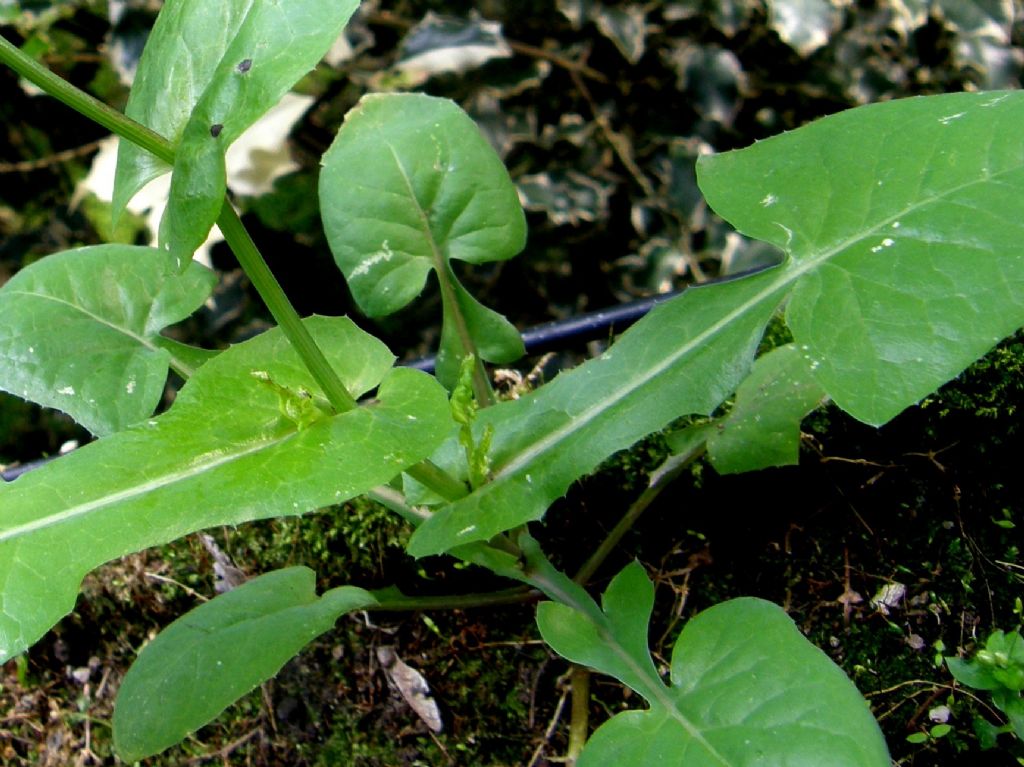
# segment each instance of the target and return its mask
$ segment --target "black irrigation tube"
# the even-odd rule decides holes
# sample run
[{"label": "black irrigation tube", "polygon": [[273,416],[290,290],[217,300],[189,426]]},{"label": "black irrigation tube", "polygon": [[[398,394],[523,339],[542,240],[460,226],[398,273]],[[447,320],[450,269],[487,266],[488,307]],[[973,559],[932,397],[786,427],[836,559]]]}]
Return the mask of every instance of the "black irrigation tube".
[{"label": "black irrigation tube", "polygon": [[[527,354],[540,354],[565,347],[569,344],[609,338],[609,334],[621,332],[644,316],[655,306],[678,295],[680,290],[633,301],[609,308],[579,315],[562,320],[548,322],[523,331],[521,335]],[[428,356],[400,364],[430,373],[434,372],[435,356]]]},{"label": "black irrigation tube", "polygon": [[[562,320],[545,323],[523,331],[522,336],[527,354],[539,354],[575,343],[608,338],[611,334],[621,332],[644,316],[658,304],[679,295],[682,291],[674,291],[645,298]],[[0,471],[0,479],[9,482],[28,472],[46,464],[58,456],[52,456],[23,463]],[[428,356],[400,364],[427,372],[434,372],[435,356]],[[768,266],[764,266],[711,280],[707,283],[729,281],[759,271]]]}]

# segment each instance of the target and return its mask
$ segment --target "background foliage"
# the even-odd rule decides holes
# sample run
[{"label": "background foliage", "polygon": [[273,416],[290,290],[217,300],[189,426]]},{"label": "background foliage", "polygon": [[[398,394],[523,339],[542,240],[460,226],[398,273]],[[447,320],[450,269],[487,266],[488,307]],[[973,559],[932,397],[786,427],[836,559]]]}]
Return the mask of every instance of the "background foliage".
[{"label": "background foliage", "polygon": [[[315,202],[318,162],[346,113],[366,91],[414,88],[456,99],[475,118],[506,163],[528,213],[529,241],[523,258],[457,270],[470,292],[523,327],[750,268],[775,258],[766,246],[750,244],[708,213],[695,185],[693,162],[701,152],[739,147],[850,106],[908,95],[1019,86],[1024,25],[1010,0],[883,0],[852,3],[824,0],[684,0],[640,3],[587,0],[366,0],[333,55],[299,85],[312,104],[291,133],[296,170],[277,179],[259,196],[237,191],[249,225],[301,313],[351,314],[408,359],[436,346],[438,298],[378,322],[363,317],[342,285],[322,234]],[[852,675],[882,720],[894,757],[904,764],[1009,764],[1008,750],[980,753],[971,719],[996,714],[960,691],[936,658],[969,648],[994,627],[1010,628],[1021,589],[1018,413],[1024,343],[1012,339],[963,377],[880,431],[825,410],[805,424],[802,467],[724,478],[700,465],[652,510],[627,543],[655,577],[661,609],[654,616],[655,651],[670,646],[687,616],[726,597],[751,594],[776,601]],[[238,764],[541,764],[564,749],[563,665],[538,644],[527,606],[497,611],[349,620],[219,723],[164,758],[171,764],[216,755]],[[113,691],[135,649],[150,632],[214,591],[211,554],[192,539],[102,568],[87,581],[87,600],[21,663],[5,666],[0,704],[0,761],[12,764],[112,764],[108,723]],[[149,241],[142,217],[127,216],[112,232],[106,203],[78,189],[103,137],[97,128],[2,72],[0,82],[0,282],[43,254],[112,237],[131,243]],[[293,563],[311,566],[324,586],[344,582],[386,586],[396,577],[410,590],[458,591],[464,576],[428,560],[419,566],[401,555],[405,532],[382,510],[362,501],[339,512],[218,531],[218,540],[240,568],[252,573]],[[130,2],[0,3],[2,29],[62,75],[123,108],[127,79],[158,3]],[[542,536],[571,568],[582,518],[609,525],[640,491],[664,447],[652,438],[579,486],[549,516]],[[226,248],[214,245],[210,258],[223,275],[214,304],[179,331],[191,341],[215,347],[250,337],[268,321]],[[56,452],[65,440],[84,437],[63,416],[0,397],[0,463],[14,463]],[[446,709],[447,732],[435,738],[390,694],[370,648],[391,644],[424,671]],[[592,715],[597,724],[627,704],[621,687],[597,680]],[[953,731],[912,744],[906,740],[947,716]],[[544,364],[548,376],[589,351],[568,349]]]}]

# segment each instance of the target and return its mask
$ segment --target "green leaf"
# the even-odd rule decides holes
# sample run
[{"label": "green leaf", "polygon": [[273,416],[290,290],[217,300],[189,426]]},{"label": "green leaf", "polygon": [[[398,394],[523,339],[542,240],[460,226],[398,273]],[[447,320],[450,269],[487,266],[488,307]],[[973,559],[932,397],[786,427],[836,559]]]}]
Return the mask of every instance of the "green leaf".
[{"label": "green leaf", "polygon": [[[186,0],[167,0],[147,41],[125,113],[160,134],[177,146],[169,206],[161,229],[179,262],[185,262],[206,237],[219,212],[226,188],[224,153],[229,145],[284,95],[299,78],[315,66],[340,33],[358,5],[358,0],[290,0],[286,3],[257,0],[226,0],[214,3],[197,3]],[[166,164],[127,142],[120,143],[113,206],[116,215],[147,182],[171,170]]]},{"label": "green leaf", "polygon": [[293,567],[264,574],[197,607],[168,626],[144,648],[122,682],[114,708],[113,729],[115,747],[122,760],[129,763],[160,752],[217,717],[231,703],[277,673],[284,664],[314,638],[331,629],[340,615],[376,603],[374,597],[362,589],[346,587],[333,588],[317,598],[313,571],[305,567]]},{"label": "green leaf", "polygon": [[945,657],[945,662],[952,676],[960,683],[977,690],[996,690],[1002,686],[993,676],[990,669],[974,660],[968,661],[955,657]]},{"label": "green leaf", "polygon": [[788,250],[784,264],[738,281],[693,289],[659,307],[629,331],[601,357],[561,376],[531,395],[481,412],[476,427],[495,426],[491,482],[434,514],[413,534],[408,551],[417,556],[442,552],[540,518],[574,480],[617,451],[685,414],[709,414],[733,391],[746,372],[763,327],[777,306],[787,299],[787,318],[800,352],[808,357],[818,382],[838,405],[863,421],[880,425],[951,378],[1024,323],[1024,133],[1024,93],[959,94],[895,101],[851,110],[735,152],[701,159],[697,171],[710,204],[745,233]]},{"label": "green leaf", "polygon": [[192,346],[164,336],[159,336],[155,341],[156,345],[168,351],[174,359],[178,360],[194,372],[206,362],[219,354],[219,350],[210,350]]},{"label": "green leaf", "polygon": [[939,387],[1024,323],[1024,202],[1024,138],[1018,128],[1024,118],[1024,93],[963,93],[890,102],[850,110],[736,152],[701,159],[697,167],[701,185],[712,207],[742,232],[784,248],[790,254],[783,274],[794,286],[785,317],[797,343],[816,365],[815,375],[838,405],[866,423],[880,425]]},{"label": "green leaf", "polygon": [[1024,739],[1024,698],[1021,697],[1019,692],[1014,694],[1007,691],[994,696],[994,701],[997,705],[1006,715],[1009,721],[1010,727],[1015,734],[1020,739]]},{"label": "green leaf", "polygon": [[707,442],[709,458],[717,471],[724,474],[745,472],[770,467],[796,464],[799,458],[800,426],[802,419],[823,401],[824,391],[814,378],[811,363],[791,344],[776,348],[756,361],[750,373],[737,390],[735,402],[727,416],[720,420],[710,432]]},{"label": "green leaf", "polygon": [[392,356],[383,345],[343,318],[310,318],[304,322],[354,398],[380,384],[374,400],[340,415],[326,415],[306,425],[282,413],[279,393],[252,375],[265,372],[278,386],[323,399],[321,391],[282,334],[276,329],[226,350],[203,365],[179,393],[173,406],[166,414],[75,451],[0,488],[0,581],[5,584],[0,600],[0,658],[6,659],[22,651],[72,608],[81,578],[92,568],[117,556],[176,539],[193,531],[217,525],[234,525],[253,519],[301,513],[343,501],[385,483],[432,452],[452,429],[446,394],[432,377],[409,369],[391,369]]},{"label": "green leaf", "polygon": [[640,564],[633,562],[620,572],[610,583],[602,598],[603,613],[583,614],[564,604],[545,602],[538,605],[537,622],[543,639],[560,654],[578,663],[593,667],[613,676],[640,693],[662,686],[648,648],[648,625],[654,604],[654,588]]},{"label": "green leaf", "polygon": [[[461,500],[437,511],[414,532],[407,550],[415,556],[440,553],[460,544],[489,539],[494,535],[540,517],[576,478],[590,471],[610,455],[686,413],[710,413],[735,389],[753,358],[762,330],[782,297],[777,291],[764,289],[776,276],[765,272],[747,279],[687,290],[681,297],[660,305],[624,335],[604,355],[560,376],[529,395],[482,410],[474,424],[478,437],[489,424],[494,429],[491,464],[492,480]],[[735,318],[731,323],[720,322],[722,315]]]},{"label": "green leaf", "polygon": [[617,575],[604,596],[604,614],[585,614],[551,602],[538,606],[538,623],[544,640],[563,656],[617,677],[646,698],[650,709],[620,713],[600,727],[589,740],[578,762],[581,767],[658,764],[684,767],[748,767],[783,764],[793,767],[888,767],[890,762],[882,735],[863,698],[852,683],[828,657],[806,640],[782,609],[766,601],[750,598],[731,600],[703,612],[686,624],[673,650],[670,685],[666,686],[655,670],[647,646],[647,626],[653,604],[653,586],[636,563]]},{"label": "green leaf", "polygon": [[98,436],[118,431],[151,416],[162,395],[169,365],[186,375],[193,373],[195,361],[173,350],[159,334],[162,329],[191,315],[211,293],[217,277],[196,263],[180,275],[172,258],[156,249],[123,245],[103,245],[53,254],[21,270],[0,289],[0,388],[41,405],[62,410]]},{"label": "green leaf", "polygon": [[324,156],[320,184],[321,207],[325,230],[336,261],[362,311],[375,318],[402,309],[422,291],[428,274],[434,270],[440,282],[444,311],[443,339],[439,355],[439,376],[449,385],[453,384],[469,341],[476,345],[479,357],[494,362],[508,362],[524,354],[520,335],[504,318],[479,304],[462,288],[450,266],[451,258],[475,264],[512,258],[525,246],[525,219],[514,187],[502,163],[470,118],[452,101],[416,94],[377,94],[364,96],[347,117],[329,151]]}]

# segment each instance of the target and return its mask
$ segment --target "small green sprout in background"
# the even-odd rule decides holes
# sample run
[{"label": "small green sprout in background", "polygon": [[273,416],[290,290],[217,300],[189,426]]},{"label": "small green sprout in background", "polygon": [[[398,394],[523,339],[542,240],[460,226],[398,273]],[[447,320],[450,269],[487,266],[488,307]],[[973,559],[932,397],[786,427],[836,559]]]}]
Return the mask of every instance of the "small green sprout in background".
[{"label": "small green sprout in background", "polygon": [[1008,632],[996,630],[988,638],[983,649],[979,650],[970,661],[948,656],[945,660],[950,671],[958,682],[973,689],[991,692],[993,704],[1006,715],[1008,722],[1003,726],[994,726],[980,718],[975,721],[975,729],[984,749],[994,747],[998,734],[1011,733],[1024,740],[1024,651],[1024,642],[1018,629]]}]

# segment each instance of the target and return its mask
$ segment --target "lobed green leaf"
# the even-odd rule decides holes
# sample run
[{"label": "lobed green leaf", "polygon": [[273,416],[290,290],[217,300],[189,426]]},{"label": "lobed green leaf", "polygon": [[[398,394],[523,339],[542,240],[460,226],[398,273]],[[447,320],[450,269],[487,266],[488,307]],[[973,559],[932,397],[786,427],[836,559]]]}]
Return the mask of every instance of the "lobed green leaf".
[{"label": "lobed green leaf", "polygon": [[537,623],[544,641],[562,656],[613,676],[642,694],[655,695],[651,691],[662,686],[649,651],[648,640],[648,625],[654,604],[654,588],[641,566],[635,561],[620,572],[610,583],[602,598],[602,611],[593,611],[588,615],[558,602],[543,602],[537,606]]},{"label": "lobed green leaf", "polygon": [[744,233],[786,249],[786,274],[793,287],[785,317],[797,343],[815,367],[815,376],[839,406],[867,424],[880,425],[936,389],[1024,324],[1024,138],[1018,128],[1024,118],[1024,94],[1016,92],[954,94],[884,103],[850,110],[741,150],[702,159],[697,168],[701,187],[713,209]]},{"label": "lobed green leaf", "polygon": [[152,248],[111,244],[78,249],[51,255],[21,270],[0,289],[0,389],[66,413],[95,434],[105,436],[150,417],[162,396],[169,365],[184,375],[191,375],[199,358],[162,338],[159,331],[191,315],[211,293],[217,277],[196,263],[180,274],[172,257]]},{"label": "lobed green leaf", "polygon": [[758,338],[774,309],[787,299],[787,319],[801,354],[808,358],[818,383],[838,405],[863,421],[880,425],[944,383],[1024,323],[1024,136],[1017,129],[1024,119],[1024,93],[957,94],[890,102],[851,110],[735,152],[701,159],[697,171],[709,203],[743,232],[788,250],[784,264],[739,281],[692,289],[660,307],[622,336],[605,355],[559,377],[533,394],[482,412],[478,426],[495,425],[492,482],[436,513],[415,532],[408,549],[416,556],[442,552],[462,543],[482,540],[540,517],[576,478],[592,470],[606,457],[685,414],[709,414],[736,388],[749,366]]},{"label": "lobed green leaf", "polygon": [[654,764],[684,767],[888,767],[889,759],[883,737],[862,696],[842,671],[804,637],[782,609],[758,598],[735,599],[705,610],[687,623],[674,646],[670,685],[666,685],[655,670],[647,645],[647,629],[653,603],[653,586],[635,562],[613,579],[604,597],[604,612],[578,611],[551,602],[539,604],[537,620],[543,637],[560,655],[618,678],[645,697],[650,709],[620,713],[600,727],[591,737],[577,763],[583,767],[608,767],[626,764]]},{"label": "lobed green leaf", "polygon": [[[391,369],[393,357],[382,344],[343,318],[310,318],[304,322],[355,398],[380,384],[374,401],[335,416],[321,409],[322,393],[283,335],[276,329],[229,349],[203,365],[180,392],[173,407],[164,415],[89,445],[0,488],[0,659],[5,660],[25,649],[72,608],[81,578],[92,568],[115,557],[176,539],[195,530],[273,516],[299,514],[351,498],[386,482],[431,453],[452,428],[445,390],[430,376],[408,369]],[[303,399],[308,395],[321,414],[313,418],[297,417],[282,402],[281,390]]]},{"label": "lobed green leaf", "polygon": [[174,621],[143,649],[121,684],[114,709],[113,732],[115,747],[122,760],[132,762],[159,753],[217,717],[227,706],[276,673],[312,639],[331,629],[339,615],[375,604],[375,597],[362,589],[344,586],[332,589],[318,597],[315,592],[315,573],[306,567],[293,567],[264,574],[201,605]]}]

